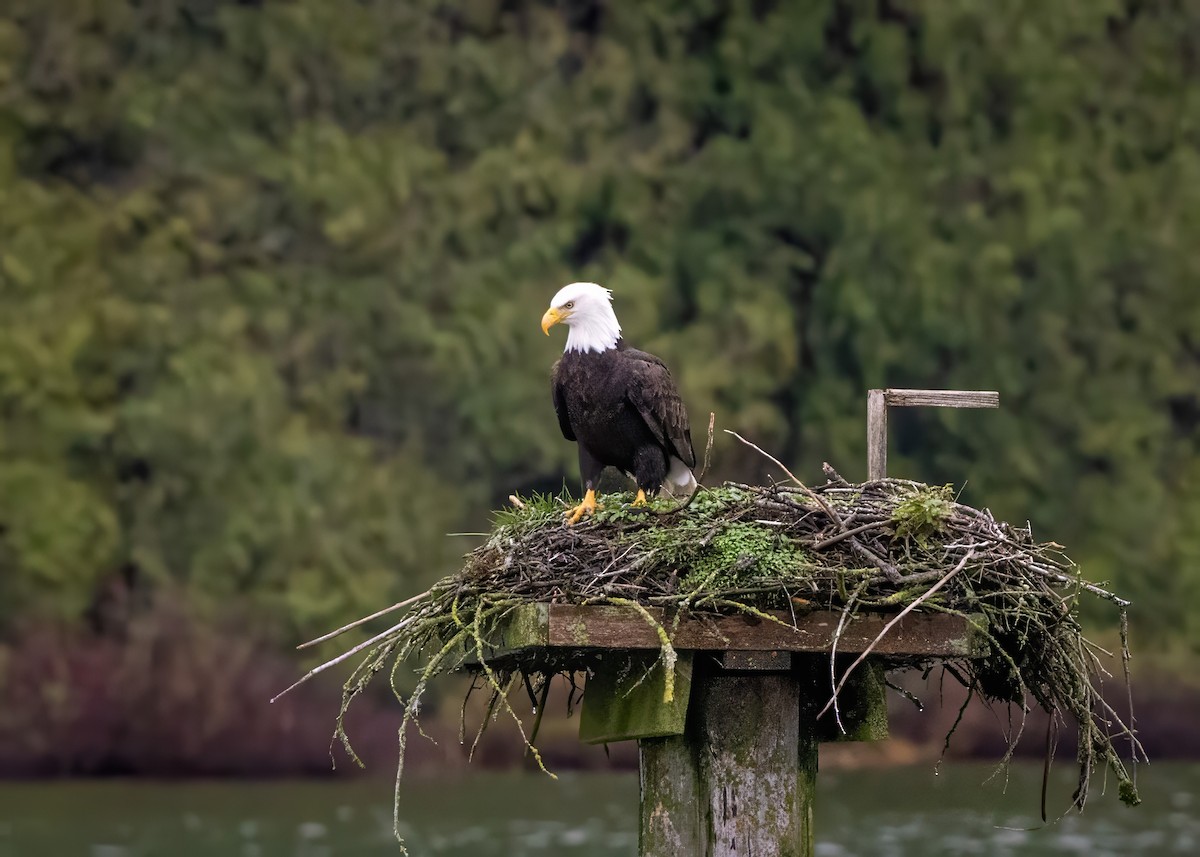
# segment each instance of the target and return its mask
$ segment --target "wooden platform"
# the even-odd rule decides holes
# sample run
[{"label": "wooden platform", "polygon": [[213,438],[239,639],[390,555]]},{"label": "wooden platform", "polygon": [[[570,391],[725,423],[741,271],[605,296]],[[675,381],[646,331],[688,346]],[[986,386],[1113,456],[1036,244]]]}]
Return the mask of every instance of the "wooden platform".
[{"label": "wooden platform", "polygon": [[896,614],[878,613],[860,614],[847,618],[838,634],[841,612],[828,610],[769,611],[772,621],[745,614],[712,614],[692,613],[679,619],[662,609],[647,609],[657,628],[637,608],[618,606],[578,606],[541,603],[518,607],[488,632],[488,660],[581,657],[606,650],[658,650],[661,646],[659,627],[666,631],[674,648],[680,651],[737,652],[830,653],[837,636],[837,653],[859,654],[874,642],[873,655],[942,658],[971,657],[979,653],[981,638],[976,625],[968,618],[940,613],[912,613],[902,618],[882,639],[875,640]]},{"label": "wooden platform", "polygon": [[[554,671],[588,670],[579,738],[589,744],[628,740],[639,741],[642,792],[639,853],[659,857],[727,857],[748,852],[770,857],[812,857],[811,808],[819,742],[877,740],[888,737],[884,674],[888,659],[949,659],[977,657],[984,652],[983,619],[930,612],[861,613],[844,618],[840,611],[804,607],[758,615],[691,612],[681,616],[661,609],[603,605],[585,606],[538,603],[522,605],[485,630],[485,659],[491,667]],[[831,655],[835,674],[841,675],[861,653],[871,652],[839,694],[840,712],[817,716],[831,694]],[[662,656],[662,632],[667,635],[678,657],[670,666]],[[462,662],[468,669],[480,666],[469,651]]]}]

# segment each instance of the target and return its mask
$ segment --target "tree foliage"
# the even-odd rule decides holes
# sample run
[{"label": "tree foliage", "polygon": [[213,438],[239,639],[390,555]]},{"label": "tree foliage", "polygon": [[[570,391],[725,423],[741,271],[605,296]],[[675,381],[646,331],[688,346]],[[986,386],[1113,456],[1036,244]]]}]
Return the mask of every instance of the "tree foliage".
[{"label": "tree foliage", "polygon": [[[1200,63],[1200,10],[1173,0],[963,0],[934,4],[886,0],[568,2],[223,2],[219,0],[9,0],[0,16],[0,621],[30,610],[82,615],[110,579],[180,585],[202,605],[247,598],[290,634],[328,624],[441,573],[459,548],[443,533],[472,526],[511,489],[554,485],[574,470],[574,449],[556,434],[546,375],[559,347],[536,329],[545,302],[562,283],[587,278],[612,286],[627,337],[671,364],[696,422],[709,410],[816,479],[823,458],[849,473],[864,459],[863,394],[869,386],[997,388],[1000,412],[915,411],[894,418],[893,471],[932,481],[970,480],[970,498],[1068,545],[1091,576],[1110,580],[1165,630],[1200,639],[1189,605],[1200,596]],[[746,474],[751,465],[739,449],[717,448],[718,474]]]}]

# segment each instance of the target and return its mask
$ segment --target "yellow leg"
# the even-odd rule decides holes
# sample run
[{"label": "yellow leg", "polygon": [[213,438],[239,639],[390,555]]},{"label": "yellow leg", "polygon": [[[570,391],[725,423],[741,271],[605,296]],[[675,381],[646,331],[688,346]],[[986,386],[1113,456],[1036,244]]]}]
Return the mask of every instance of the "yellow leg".
[{"label": "yellow leg", "polygon": [[639,489],[636,499],[633,501],[632,506],[637,507],[649,505],[645,493],[643,489]]},{"label": "yellow leg", "polygon": [[576,523],[584,516],[593,514],[596,510],[603,508],[596,501],[596,495],[594,489],[588,489],[582,502],[567,513],[567,524],[572,525]]}]

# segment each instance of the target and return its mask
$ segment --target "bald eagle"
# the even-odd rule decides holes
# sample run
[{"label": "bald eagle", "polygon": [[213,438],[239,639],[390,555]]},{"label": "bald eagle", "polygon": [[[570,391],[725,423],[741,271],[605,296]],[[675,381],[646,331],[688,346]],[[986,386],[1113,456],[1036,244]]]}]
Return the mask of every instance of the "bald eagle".
[{"label": "bald eagle", "polygon": [[697,485],[692,472],[695,460],[687,412],[665,363],[654,355],[628,347],[621,336],[621,328],[611,305],[611,291],[593,283],[573,283],[558,291],[541,321],[543,331],[548,335],[551,326],[563,322],[570,328],[562,358],[554,365],[552,376],[552,399],[562,433],[567,440],[576,441],[585,493],[583,501],[568,513],[568,522],[574,524],[597,509],[596,492],[604,466],[611,466],[634,477],[639,490],[634,505],[646,505],[648,495],[653,497],[666,482],[673,494],[693,491]]}]

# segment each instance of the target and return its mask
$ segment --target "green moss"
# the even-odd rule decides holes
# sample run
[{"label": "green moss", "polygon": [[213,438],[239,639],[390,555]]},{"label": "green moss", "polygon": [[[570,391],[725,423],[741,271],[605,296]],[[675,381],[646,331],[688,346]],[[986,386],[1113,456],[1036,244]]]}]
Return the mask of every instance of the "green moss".
[{"label": "green moss", "polygon": [[[679,501],[666,496],[653,500],[648,509],[633,507],[633,492],[611,493],[600,498],[603,506],[593,517],[598,525],[643,524],[634,528],[622,539],[657,553],[656,564],[688,570],[680,584],[686,589],[726,589],[759,579],[783,579],[804,577],[813,566],[804,550],[776,527],[750,522],[726,520],[730,509],[746,501],[746,492],[732,486],[702,491],[689,505],[685,515],[663,517],[652,514],[675,509]],[[566,495],[540,495],[520,499],[523,505],[510,507],[496,513],[493,543],[498,547],[512,539],[561,521],[566,509],[576,502]]]},{"label": "green moss", "polygon": [[759,578],[785,579],[802,576],[810,564],[805,553],[796,542],[771,527],[743,522],[722,523],[703,525],[690,521],[670,529],[653,530],[640,535],[639,541],[669,557],[673,563],[689,570],[681,582],[685,588],[723,589],[745,584]]},{"label": "green moss", "polygon": [[894,509],[892,519],[897,537],[912,539],[922,548],[926,548],[930,537],[942,532],[946,521],[952,513],[954,505],[953,486],[945,485],[940,487],[926,487],[901,501]]},{"label": "green moss", "polygon": [[1119,795],[1120,799],[1125,805],[1133,807],[1141,804],[1141,799],[1135,784],[1129,778],[1121,781],[1119,788]]},{"label": "green moss", "polygon": [[780,533],[774,528],[739,522],[731,524],[716,535],[697,560],[695,574],[706,576],[712,574],[719,583],[737,584],[750,579],[766,577],[785,579],[798,575],[806,563],[805,553],[794,541]]},{"label": "green moss", "polygon": [[571,639],[578,645],[585,646],[589,643],[589,637],[586,622],[579,620],[571,625],[570,632]]}]

